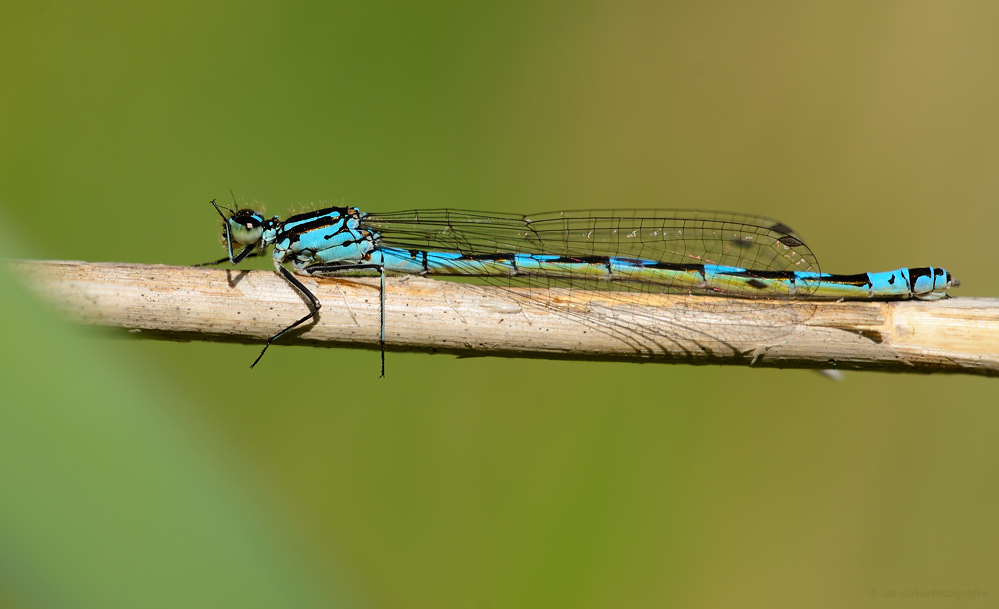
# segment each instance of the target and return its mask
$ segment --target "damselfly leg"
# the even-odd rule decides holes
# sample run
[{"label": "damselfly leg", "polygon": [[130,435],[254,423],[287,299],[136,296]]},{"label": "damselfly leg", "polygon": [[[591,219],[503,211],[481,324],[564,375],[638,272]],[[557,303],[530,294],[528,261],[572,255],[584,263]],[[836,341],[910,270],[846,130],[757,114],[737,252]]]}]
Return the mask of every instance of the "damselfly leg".
[{"label": "damselfly leg", "polygon": [[[380,332],[381,378],[385,377],[385,270],[383,264],[372,264],[342,265],[314,265],[306,268],[306,272],[311,275],[323,275],[341,272],[350,272],[360,270],[378,270],[380,277]],[[314,297],[306,291],[306,295],[314,299]],[[297,287],[301,286],[296,281]],[[304,286],[298,288],[304,290]],[[289,328],[281,332],[286,332]]]}]

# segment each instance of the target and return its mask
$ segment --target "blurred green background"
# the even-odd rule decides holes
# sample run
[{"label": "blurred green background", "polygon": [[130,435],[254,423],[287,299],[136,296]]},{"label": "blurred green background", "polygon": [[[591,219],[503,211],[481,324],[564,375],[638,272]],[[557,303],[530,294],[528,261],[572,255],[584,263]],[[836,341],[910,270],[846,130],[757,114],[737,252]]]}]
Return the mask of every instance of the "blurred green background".
[{"label": "blurred green background", "polygon": [[[366,607],[377,608],[885,606],[892,591],[980,589],[990,595],[965,601],[986,607],[999,598],[999,420],[995,381],[981,378],[850,373],[838,384],[809,371],[479,359],[389,353],[387,379],[378,380],[376,352],[278,347],[252,372],[257,346],[129,341],[64,325],[3,272],[0,301],[0,605],[11,607]],[[525,212],[594,207],[688,207],[751,212],[777,217],[804,234],[827,272],[861,272],[924,265],[945,266],[963,281],[960,296],[996,296],[995,244],[999,213],[999,4],[988,2],[542,2],[468,3],[14,2],[0,3],[0,254],[8,257],[189,264],[220,256],[212,197],[264,201],[272,214],[317,201],[384,211],[442,206]]]}]

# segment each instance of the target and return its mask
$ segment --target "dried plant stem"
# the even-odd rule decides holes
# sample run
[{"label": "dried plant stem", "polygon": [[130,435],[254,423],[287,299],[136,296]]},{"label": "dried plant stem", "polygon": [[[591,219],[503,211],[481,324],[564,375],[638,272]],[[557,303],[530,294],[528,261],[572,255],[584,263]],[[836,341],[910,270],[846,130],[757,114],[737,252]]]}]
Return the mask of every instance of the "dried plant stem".
[{"label": "dried plant stem", "polygon": [[[772,302],[738,299],[735,307],[719,307],[720,297],[668,296],[650,304],[607,299],[605,295],[554,290],[548,295],[559,307],[528,306],[510,290],[413,277],[390,277],[386,287],[387,343],[388,351],[418,351],[459,355],[700,364],[728,364],[773,367],[862,369],[903,372],[945,372],[999,376],[999,299],[959,298],[937,301],[801,302],[775,308]],[[46,301],[80,323],[125,329],[135,336],[174,340],[204,340],[261,343],[307,311],[305,300],[274,272],[127,264],[50,261],[15,261],[8,264]],[[302,279],[324,305],[318,321],[282,338],[278,344],[378,349],[379,341],[379,296],[377,278]],[[602,326],[577,313],[595,310],[621,322]]]}]

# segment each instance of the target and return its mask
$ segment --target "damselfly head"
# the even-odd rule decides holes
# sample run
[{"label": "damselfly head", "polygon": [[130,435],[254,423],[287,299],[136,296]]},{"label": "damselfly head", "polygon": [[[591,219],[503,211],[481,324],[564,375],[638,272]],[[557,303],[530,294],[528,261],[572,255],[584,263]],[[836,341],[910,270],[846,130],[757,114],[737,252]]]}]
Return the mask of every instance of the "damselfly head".
[{"label": "damselfly head", "polygon": [[249,245],[260,241],[263,233],[265,220],[264,216],[260,213],[249,209],[242,209],[237,211],[227,218],[226,221],[229,226],[229,232],[233,241],[242,245]]},{"label": "damselfly head", "polygon": [[222,233],[223,243],[228,238],[241,245],[251,245],[260,241],[266,228],[271,222],[266,220],[261,212],[253,209],[246,208],[233,210],[219,205],[213,200],[211,202],[221,217],[224,225]]}]

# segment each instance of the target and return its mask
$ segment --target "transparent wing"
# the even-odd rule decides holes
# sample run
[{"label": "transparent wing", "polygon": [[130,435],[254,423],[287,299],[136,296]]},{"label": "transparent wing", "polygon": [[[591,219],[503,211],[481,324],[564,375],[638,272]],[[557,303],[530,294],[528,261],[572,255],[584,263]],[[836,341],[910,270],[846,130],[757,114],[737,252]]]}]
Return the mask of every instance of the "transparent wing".
[{"label": "transparent wing", "polygon": [[[644,209],[555,212],[525,215],[445,209],[368,214],[362,221],[366,228],[379,232],[382,244],[403,249],[454,252],[470,256],[498,254],[542,254],[578,258],[606,256],[641,259],[676,265],[713,264],[742,268],[751,271],[795,271],[820,272],[818,262],[801,237],[786,225],[770,218],[745,214],[679,210]],[[538,273],[527,275],[480,277],[479,281],[506,289],[511,299],[524,309],[535,305],[581,321],[599,331],[612,334],[642,350],[642,345],[664,340],[695,350],[723,342],[712,337],[719,326],[703,323],[714,312],[748,309],[760,313],[761,323],[727,329],[725,335],[741,334],[761,341],[783,335],[810,316],[808,306],[790,306],[786,298],[769,293],[751,300],[745,292],[731,294],[740,298],[678,299],[669,295],[693,292],[688,284],[675,284],[667,275],[642,280]],[[476,274],[476,263],[453,259],[449,264],[459,273]],[[670,331],[649,330],[663,325],[645,323],[652,317],[666,325]],[[709,293],[719,296],[731,295],[715,287]]]},{"label": "transparent wing", "polygon": [[496,254],[544,254],[571,257],[610,256],[642,259],[671,264],[716,264],[756,271],[819,271],[818,262],[800,237],[784,224],[768,218],[742,214],[678,210],[635,209],[631,210],[596,210],[519,215],[440,209],[368,215],[363,221],[367,227],[380,233],[384,244],[405,249],[457,252],[470,256]]}]

